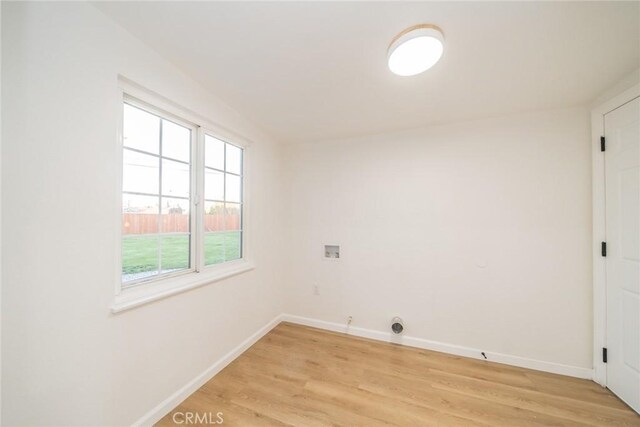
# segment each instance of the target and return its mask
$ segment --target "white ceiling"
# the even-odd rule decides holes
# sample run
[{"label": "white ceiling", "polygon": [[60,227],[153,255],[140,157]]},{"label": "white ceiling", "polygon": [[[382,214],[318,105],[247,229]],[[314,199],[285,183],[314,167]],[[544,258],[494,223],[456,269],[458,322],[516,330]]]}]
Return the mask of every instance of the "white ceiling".
[{"label": "white ceiling", "polygon": [[[159,2],[102,2],[96,6],[276,138],[289,143],[348,137],[519,112],[585,104],[640,65],[640,11],[638,2],[436,2],[425,3],[381,2]],[[386,49],[392,38],[405,28],[418,23],[434,23],[443,28],[445,35],[445,55],[435,67],[420,76],[400,77],[391,74],[386,65]]]}]

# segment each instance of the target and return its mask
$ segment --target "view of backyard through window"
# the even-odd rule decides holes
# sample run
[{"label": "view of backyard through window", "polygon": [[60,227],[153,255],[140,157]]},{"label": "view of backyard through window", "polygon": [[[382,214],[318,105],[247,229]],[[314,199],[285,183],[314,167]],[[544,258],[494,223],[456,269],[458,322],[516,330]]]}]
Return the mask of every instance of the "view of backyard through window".
[{"label": "view of backyard through window", "polygon": [[205,135],[204,162],[205,166],[204,193],[204,206],[205,210],[204,221],[204,247],[205,265],[210,265],[242,258],[242,149],[233,145],[219,140],[209,135]]},{"label": "view of backyard through window", "polygon": [[196,218],[191,209],[193,200],[192,181],[192,152],[196,129],[184,126],[125,102],[123,123],[122,248],[122,283],[127,284],[182,270],[195,269],[197,250],[193,240],[197,234],[201,237],[204,266],[242,258],[242,149],[206,134],[204,143],[204,171],[197,171],[204,174],[204,209],[202,227],[196,227]]}]

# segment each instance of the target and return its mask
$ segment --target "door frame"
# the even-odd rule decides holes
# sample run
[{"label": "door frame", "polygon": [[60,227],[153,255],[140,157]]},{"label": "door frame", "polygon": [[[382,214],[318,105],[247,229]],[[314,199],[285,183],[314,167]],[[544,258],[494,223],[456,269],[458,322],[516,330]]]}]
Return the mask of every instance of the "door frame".
[{"label": "door frame", "polygon": [[601,255],[601,242],[606,241],[605,171],[605,157],[601,150],[600,138],[604,135],[604,123],[605,115],[640,96],[640,83],[636,85],[594,108],[591,113],[592,135],[592,219],[593,295],[593,380],[604,387],[607,387],[607,374],[606,365],[602,360],[602,349],[606,347],[606,259]]}]

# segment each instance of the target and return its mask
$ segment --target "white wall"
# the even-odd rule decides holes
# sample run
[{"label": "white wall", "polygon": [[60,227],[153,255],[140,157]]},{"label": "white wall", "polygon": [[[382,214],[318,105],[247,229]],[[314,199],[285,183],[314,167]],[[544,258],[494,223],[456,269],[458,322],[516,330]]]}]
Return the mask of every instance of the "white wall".
[{"label": "white wall", "polygon": [[[0,102],[0,385],[2,384],[2,338],[1,340],[2,332],[2,272],[2,229],[1,225],[2,221],[2,157],[2,102]],[[0,2],[0,43],[1,45],[2,23],[2,2]],[[2,387],[0,386],[0,425],[2,418]],[[0,45],[0,82],[2,81],[2,50]],[[0,83],[0,100],[2,99],[2,86]]]},{"label": "white wall", "polygon": [[[398,314],[405,320],[405,335],[527,358],[591,369],[592,337],[590,127],[587,109],[577,108],[499,118],[361,138],[288,147],[287,159],[291,189],[290,199],[291,243],[288,250],[290,277],[286,310],[292,314],[345,324],[348,316],[353,315],[353,326],[388,332],[390,319]],[[322,260],[323,243],[341,244],[341,261],[335,262]],[[313,295],[313,284],[318,283],[320,295]]]},{"label": "white wall", "polygon": [[589,105],[591,110],[596,109],[622,93],[638,84],[640,81],[640,68],[637,68],[625,76],[607,89],[593,100]]},{"label": "white wall", "polygon": [[[2,424],[7,425],[125,425],[131,423],[180,388],[282,311],[280,222],[281,150],[251,125],[148,48],[122,30],[91,5],[76,3],[2,3],[3,97],[2,207],[3,268],[2,275]],[[116,315],[108,310],[113,300],[116,233],[113,229],[113,207],[117,202],[116,176],[117,80],[118,73],[256,141],[251,148],[253,245],[257,267],[254,271]]]}]

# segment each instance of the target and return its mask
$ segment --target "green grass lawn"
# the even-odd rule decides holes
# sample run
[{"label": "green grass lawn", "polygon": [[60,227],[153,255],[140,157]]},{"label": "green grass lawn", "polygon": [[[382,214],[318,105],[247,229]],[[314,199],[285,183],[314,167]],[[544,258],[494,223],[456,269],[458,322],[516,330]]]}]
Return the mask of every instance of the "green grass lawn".
[{"label": "green grass lawn", "polygon": [[[162,270],[189,268],[189,236],[154,236],[134,235],[124,237],[122,243],[122,270],[123,274],[143,273],[158,270],[158,244],[161,249]],[[211,265],[240,258],[241,252],[241,232],[212,233],[206,233],[204,241],[205,265]]]}]

